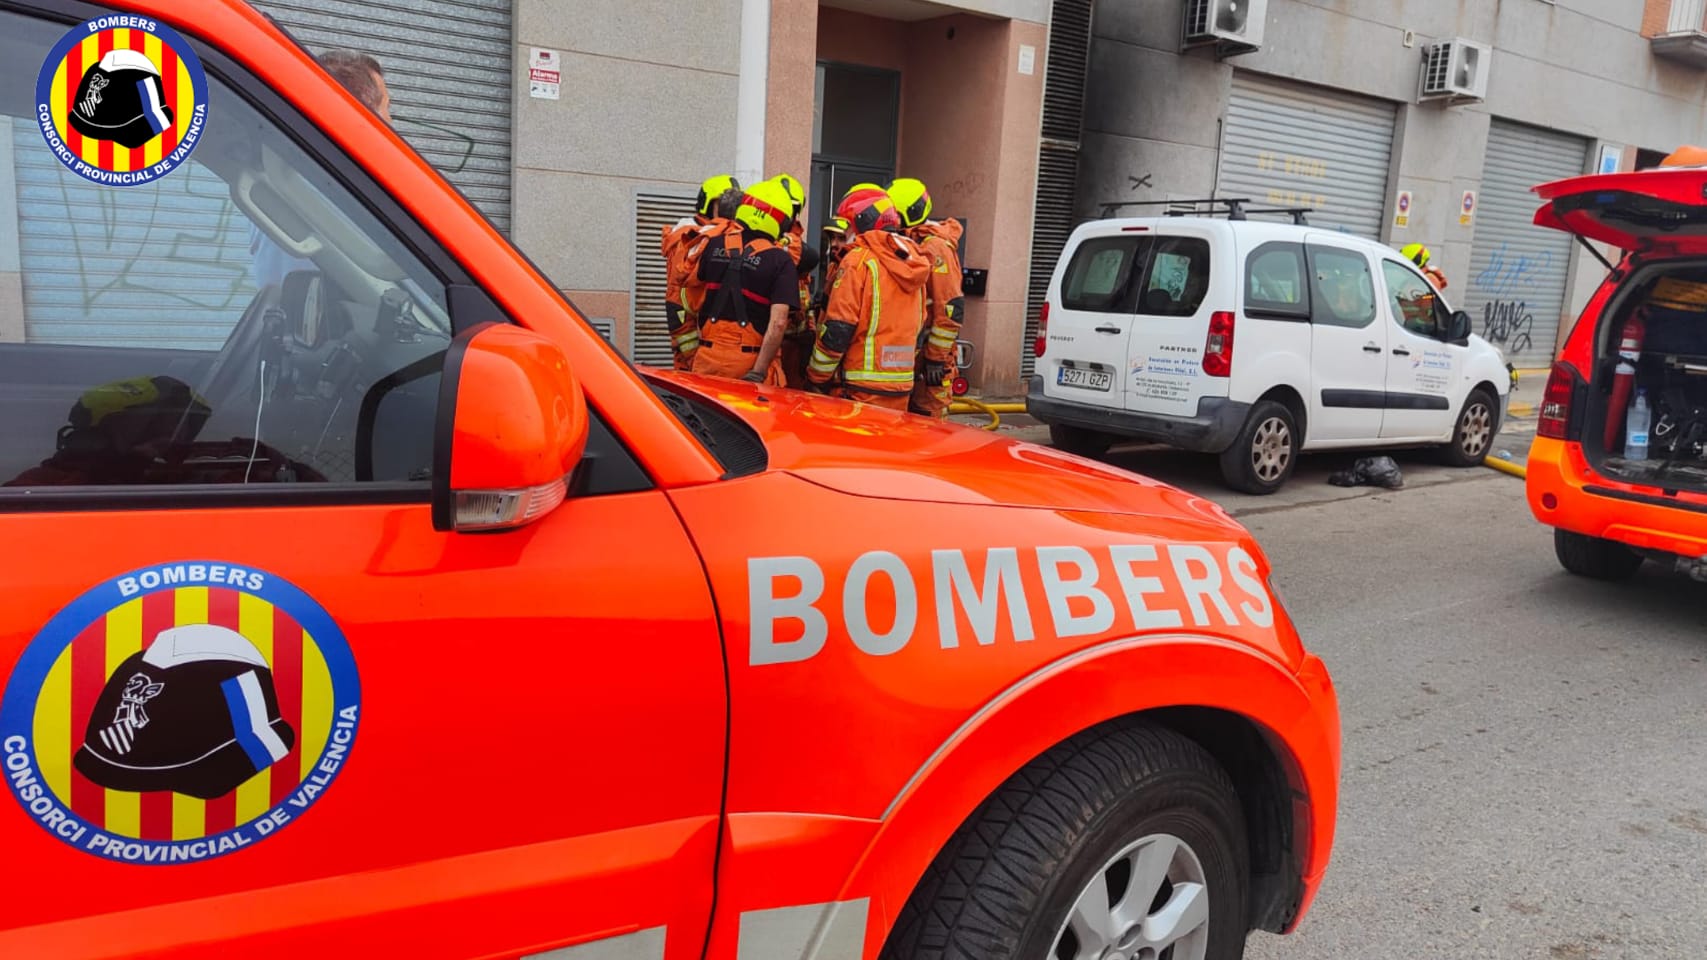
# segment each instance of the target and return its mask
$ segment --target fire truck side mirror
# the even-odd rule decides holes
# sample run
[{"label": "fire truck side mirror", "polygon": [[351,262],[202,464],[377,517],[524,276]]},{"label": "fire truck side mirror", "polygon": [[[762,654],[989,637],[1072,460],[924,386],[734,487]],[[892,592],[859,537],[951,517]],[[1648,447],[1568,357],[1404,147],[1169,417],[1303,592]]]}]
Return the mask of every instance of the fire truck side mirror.
[{"label": "fire truck side mirror", "polygon": [[434,446],[432,509],[435,530],[466,532],[494,532],[521,527],[544,517],[564,501],[569,480],[585,450],[590,420],[584,396],[561,347],[541,334],[512,325],[485,323],[459,334],[446,356]]}]

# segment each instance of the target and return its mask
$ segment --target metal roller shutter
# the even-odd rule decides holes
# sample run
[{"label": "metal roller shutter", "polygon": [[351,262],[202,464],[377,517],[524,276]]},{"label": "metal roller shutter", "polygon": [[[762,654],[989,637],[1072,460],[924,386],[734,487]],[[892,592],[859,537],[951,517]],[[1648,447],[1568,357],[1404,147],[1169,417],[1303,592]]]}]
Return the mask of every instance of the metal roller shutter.
[{"label": "metal roller shutter", "polygon": [[660,247],[662,230],[694,215],[695,196],[640,192],[635,195],[634,237],[631,303],[631,336],[628,353],[632,362],[661,367],[673,366],[673,355],[669,339],[665,306],[667,275]]},{"label": "metal roller shutter", "polygon": [[511,0],[255,0],[256,7],[271,15],[314,55],[342,46],[375,56],[385,71],[396,130],[454,184],[505,234],[509,233],[511,200],[512,89],[513,63]]},{"label": "metal roller shutter", "polygon": [[1091,29],[1092,0],[1055,0],[1052,10],[1045,67],[1045,85],[1032,242],[1020,375],[1022,382],[1034,376],[1036,357],[1034,349],[1041,309],[1053,271],[1072,230]]},{"label": "metal roller shutter", "polygon": [[[19,236],[27,341],[75,344],[122,344],[177,349],[217,350],[253,296],[249,222],[229,200],[226,184],[195,163],[149,186],[122,190],[98,187],[65,170],[44,148],[34,124],[14,119],[12,143],[19,201]],[[258,4],[314,53],[345,46],[376,56],[386,72],[396,129],[507,233],[510,218],[511,2],[504,0],[263,0]]]},{"label": "metal roller shutter", "polygon": [[1235,73],[1224,128],[1218,188],[1221,197],[1248,197],[1260,205],[1314,208],[1308,218],[1311,225],[1335,228],[1371,239],[1381,238],[1395,122],[1395,107],[1390,103],[1243,73]]},{"label": "metal roller shutter", "polygon": [[1587,169],[1589,145],[1584,139],[1494,119],[1490,126],[1482,184],[1477,206],[1471,268],[1462,307],[1472,315],[1476,331],[1505,352],[1507,361],[1520,368],[1547,367],[1552,363],[1556,339],[1566,308],[1566,284],[1572,241],[1568,234],[1535,226],[1532,221],[1539,202],[1530,189],[1534,185],[1582,174]]},{"label": "metal roller shutter", "polygon": [[194,161],[149,185],[120,189],[97,186],[75,175],[56,160],[33,123],[14,119],[11,145],[18,197],[18,226],[27,342],[82,345],[118,345],[159,349],[218,350],[254,296],[249,221],[234,207],[224,182]]}]

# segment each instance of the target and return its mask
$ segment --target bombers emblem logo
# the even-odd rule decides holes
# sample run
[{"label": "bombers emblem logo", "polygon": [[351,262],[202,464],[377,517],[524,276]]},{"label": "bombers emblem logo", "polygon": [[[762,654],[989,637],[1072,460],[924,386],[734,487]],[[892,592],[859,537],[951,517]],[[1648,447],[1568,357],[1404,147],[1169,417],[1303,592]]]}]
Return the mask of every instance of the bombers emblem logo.
[{"label": "bombers emblem logo", "polygon": [[270,573],[230,564],[197,561],[165,564],[127,573],[92,589],[55,616],[28,645],[0,698],[0,755],[9,788],[31,818],[59,839],[87,852],[127,862],[154,864],[194,862],[238,850],[289,824],[319,798],[348,759],[359,719],[359,686],[353,658],[341,632],[325,611],[301,590]]},{"label": "bombers emblem logo", "polygon": [[195,52],[170,28],[146,17],[115,15],[88,21],[69,31],[53,49],[40,70],[36,91],[36,121],[46,142],[61,163],[80,176],[101,185],[130,186],[151,182],[183,164],[198,143],[206,120],[209,87]]}]

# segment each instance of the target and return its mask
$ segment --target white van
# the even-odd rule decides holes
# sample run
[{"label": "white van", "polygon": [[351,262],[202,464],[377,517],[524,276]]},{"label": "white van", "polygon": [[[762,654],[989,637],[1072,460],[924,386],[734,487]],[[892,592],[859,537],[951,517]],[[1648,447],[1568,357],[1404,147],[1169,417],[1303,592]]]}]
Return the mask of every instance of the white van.
[{"label": "white van", "polygon": [[1287,481],[1299,452],[1341,448],[1440,445],[1448,462],[1465,466],[1481,464],[1505,413],[1512,379],[1497,348],[1470,332],[1470,316],[1453,310],[1418,270],[1395,249],[1350,235],[1299,224],[1244,219],[1236,212],[1227,219],[1201,216],[1096,220],[1080,225],[1071,236],[1049,286],[1036,346],[1039,372],[1029,387],[1028,412],[1049,426],[1056,447],[1094,457],[1124,439],[1155,441],[1220,456],[1223,478],[1236,491],[1270,494]]}]

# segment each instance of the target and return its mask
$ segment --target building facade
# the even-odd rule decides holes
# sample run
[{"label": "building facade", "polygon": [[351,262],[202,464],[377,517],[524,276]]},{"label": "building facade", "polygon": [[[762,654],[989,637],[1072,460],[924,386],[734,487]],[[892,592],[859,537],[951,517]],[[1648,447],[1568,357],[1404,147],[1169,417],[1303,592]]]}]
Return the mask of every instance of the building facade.
[{"label": "building facade", "polygon": [[[700,178],[727,170],[746,182],[784,170],[808,183],[811,236],[848,185],[914,175],[932,186],[937,214],[966,221],[965,262],[988,280],[969,300],[965,337],[976,346],[972,383],[986,395],[1016,395],[1030,372],[1037,308],[1059,248],[1075,221],[1099,214],[1107,203],[1244,196],[1261,205],[1310,208],[1308,222],[1393,243],[1426,243],[1453,282],[1447,293],[1518,366],[1545,366],[1603,271],[1571,238],[1531,226],[1534,183],[1603,168],[1629,170],[1706,136],[1707,72],[1700,61],[1704,0],[1537,0],[1444,4],[1434,0],[1267,0],[1255,50],[1186,44],[1185,19],[1197,8],[1217,14],[1218,0],[604,0],[373,0],[335,11],[312,0],[259,0],[312,48],[346,44],[376,53],[393,73],[401,130],[443,167],[627,354],[641,362],[666,363],[658,231],[684,215]],[[1441,41],[1473,48],[1480,98],[1423,96],[1424,58]],[[557,79],[555,91],[535,89],[536,68]]]},{"label": "building facade", "polygon": [[376,55],[388,71],[399,131],[445,171],[623,351],[639,362],[668,363],[658,232],[690,212],[698,183],[714,173],[733,173],[745,184],[784,171],[806,182],[811,241],[843,190],[859,182],[916,176],[932,187],[936,215],[965,221],[967,266],[986,271],[987,285],[968,301],[967,337],[981,345],[975,379],[1007,392],[1017,391],[1025,314],[1050,0],[523,0],[377,0],[332,4],[308,0],[256,0],[311,50],[348,46]]},{"label": "building facade", "polygon": [[[617,348],[640,363],[668,363],[659,231],[687,214],[702,178],[730,171],[746,183],[782,171],[807,182],[811,238],[848,185],[914,175],[931,186],[937,215],[965,222],[964,263],[974,271],[964,335],[976,348],[969,379],[986,397],[1017,396],[1031,371],[1038,310],[1058,253],[1076,222],[1120,203],[1245,196],[1258,205],[1311,208],[1309,222],[1393,243],[1427,243],[1452,281],[1447,296],[1520,366],[1544,366],[1603,271],[1570,237],[1532,227],[1533,184],[1590,170],[1649,166],[1680,144],[1707,142],[1707,0],[1265,0],[604,0],[253,0],[310,51],[347,47],[373,54],[386,70],[395,126],[563,289]],[[15,160],[0,166],[0,339],[57,340],[77,301],[159,329],[153,337],[191,349],[217,349],[228,315],[253,298],[251,232],[226,200],[217,177],[191,169],[156,188],[115,195],[69,176],[41,148],[35,125],[20,119],[0,144]],[[1187,18],[1237,10],[1262,9],[1260,42],[1245,50],[1185,43]],[[1436,79],[1478,88],[1474,97],[1425,97],[1424,58],[1443,40],[1474,53],[1474,64],[1447,59]],[[157,276],[148,252],[191,238],[207,262],[194,278]],[[149,221],[160,191],[182,191],[174,209],[200,211],[183,222]]]},{"label": "building facade", "polygon": [[[1679,144],[1700,143],[1707,134],[1707,69],[1702,0],[1509,0],[1453,4],[1432,0],[1268,0],[1260,46],[1244,52],[1183,45],[1187,10],[1210,0],[1102,0],[1096,7],[1077,214],[1092,216],[1110,202],[1241,196],[1271,206],[1314,208],[1308,222],[1400,245],[1424,242],[1449,276],[1448,298],[1519,367],[1546,367],[1605,270],[1565,234],[1533,227],[1533,185],[1582,173],[1650,167]],[[1441,40],[1476,49],[1471,63],[1439,61],[1462,72],[1447,84],[1485,84],[1481,98],[1426,97],[1422,70],[1431,45]]]}]

